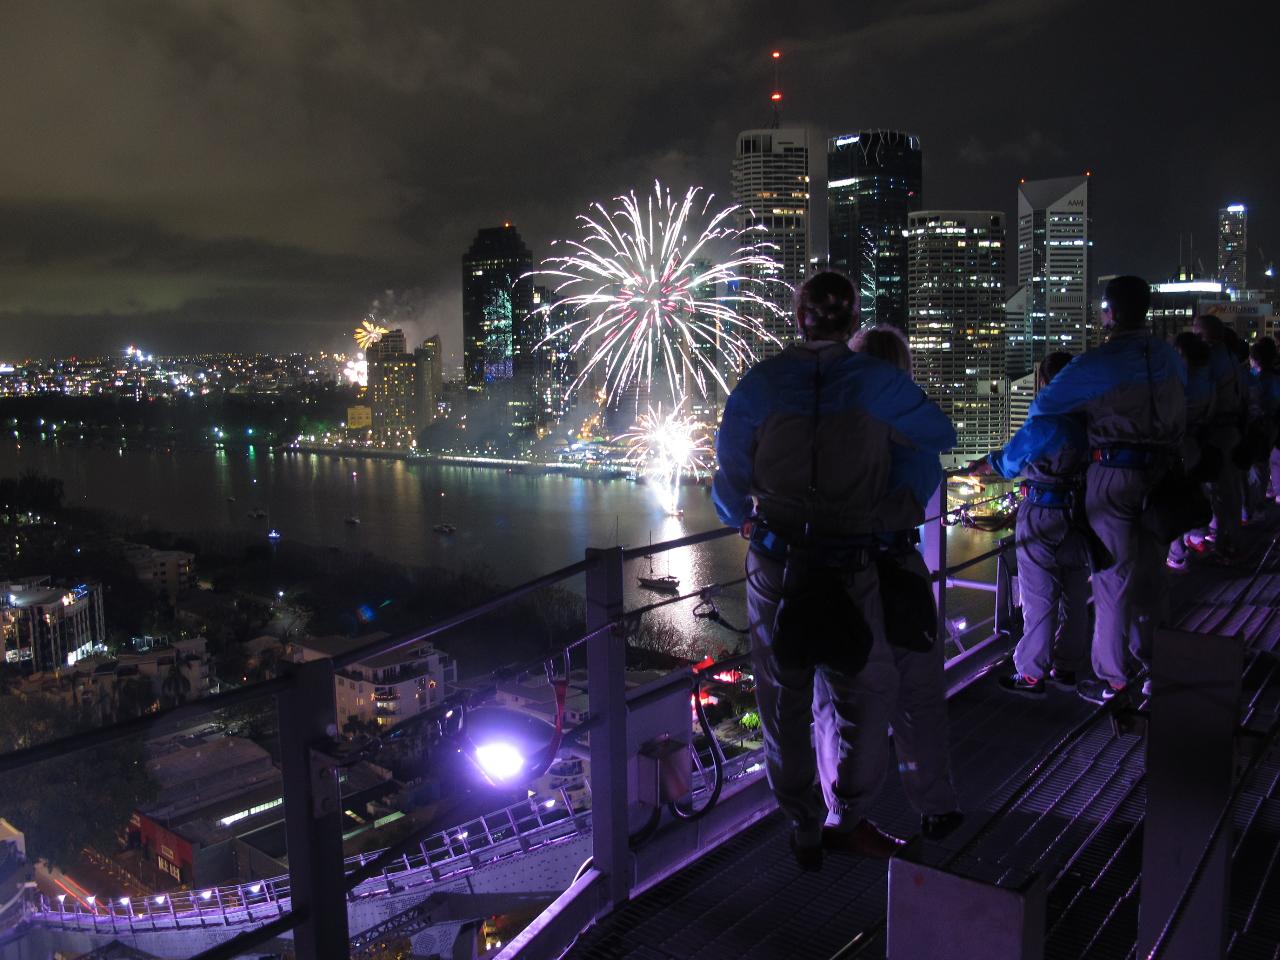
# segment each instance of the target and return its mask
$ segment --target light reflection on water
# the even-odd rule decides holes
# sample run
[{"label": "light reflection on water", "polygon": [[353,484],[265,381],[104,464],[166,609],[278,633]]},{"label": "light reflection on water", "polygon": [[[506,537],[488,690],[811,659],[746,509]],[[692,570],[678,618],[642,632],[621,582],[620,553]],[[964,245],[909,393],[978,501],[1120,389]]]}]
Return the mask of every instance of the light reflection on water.
[{"label": "light reflection on water", "polygon": [[[497,582],[511,585],[579,560],[588,546],[639,545],[670,540],[719,526],[706,487],[688,485],[681,490],[682,517],[668,516],[646,486],[621,479],[588,479],[499,468],[478,468],[250,450],[159,452],[83,446],[10,442],[0,446],[0,477],[32,469],[63,478],[67,501],[138,518],[139,527],[255,536],[275,527],[290,541],[363,552],[408,565],[492,570]],[[682,590],[741,577],[746,544],[735,536],[656,556],[654,573],[678,576]],[[734,646],[735,636],[692,616],[692,601],[666,607],[654,614],[686,631],[701,650]],[[993,536],[953,527],[949,533],[950,560],[955,563],[990,547]],[[956,593],[952,610],[974,622],[990,614],[990,594]],[[626,587],[629,608],[652,603],[658,596],[638,586],[635,576],[647,572],[648,562],[641,559],[628,568]],[[746,622],[741,586],[728,590],[720,605],[727,619],[741,626]],[[458,531],[450,537],[432,531],[441,521],[455,524]],[[963,574],[974,579],[991,579],[991,570],[980,566]],[[259,508],[268,515],[254,520],[248,514]],[[581,577],[568,585],[580,591]]]}]

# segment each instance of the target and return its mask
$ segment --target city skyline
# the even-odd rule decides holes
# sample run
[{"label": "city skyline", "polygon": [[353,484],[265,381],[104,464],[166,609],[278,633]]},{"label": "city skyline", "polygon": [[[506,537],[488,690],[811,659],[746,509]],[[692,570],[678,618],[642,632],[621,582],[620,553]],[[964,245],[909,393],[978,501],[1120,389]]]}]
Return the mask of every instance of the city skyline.
[{"label": "city skyline", "polygon": [[[461,299],[455,262],[477,229],[512,220],[538,259],[588,204],[653,180],[705,185],[727,200],[734,136],[770,122],[771,48],[781,50],[782,126],[808,125],[827,132],[885,126],[917,133],[925,151],[926,207],[1001,209],[1013,223],[1015,182],[1093,171],[1097,272],[1135,272],[1160,280],[1177,266],[1177,234],[1191,232],[1211,261],[1217,210],[1241,202],[1251,208],[1250,257],[1275,246],[1275,187],[1265,168],[1272,126],[1253,124],[1249,98],[1218,104],[1210,86],[1175,80],[1136,63],[1194,38],[1182,17],[1142,22],[1108,10],[1109,30],[1092,29],[1103,7],[1042,3],[870,5],[851,15],[837,4],[808,4],[800,17],[756,5],[744,13],[714,4],[603,16],[571,6],[541,15],[499,5],[488,11],[451,11],[438,23],[406,6],[381,22],[342,5],[309,19],[282,5],[264,4],[260,18],[229,11],[222,20],[178,9],[148,17],[111,10],[15,9],[0,61],[0,76],[13,94],[2,118],[24,148],[1,161],[0,319],[11,332],[5,358],[100,351],[139,341],[152,350],[336,348],[379,291],[422,287],[424,323],[413,339],[440,332],[450,368],[460,356]],[[1228,5],[1199,15],[1194,40],[1232,37],[1246,87],[1264,59],[1248,52],[1260,39]],[[944,79],[981,56],[996,57],[990,96],[978,99]],[[1196,119],[1211,107],[1221,129],[1211,152],[1195,146]],[[637,56],[620,68],[604,43],[578,44],[584,32],[630,44]],[[59,66],[67,63],[130,63],[129,71],[97,71],[92,83]],[[1043,56],[1071,48],[1073,69],[1049,75],[1038,69]],[[535,50],[521,40],[535,26],[548,39]],[[1128,50],[1129,27],[1143,31],[1142,49]],[[665,51],[660,72],[648,67],[655,47]],[[1125,97],[1113,95],[1116,72],[1126,76]],[[321,102],[315,90],[325,84],[337,93]]]}]

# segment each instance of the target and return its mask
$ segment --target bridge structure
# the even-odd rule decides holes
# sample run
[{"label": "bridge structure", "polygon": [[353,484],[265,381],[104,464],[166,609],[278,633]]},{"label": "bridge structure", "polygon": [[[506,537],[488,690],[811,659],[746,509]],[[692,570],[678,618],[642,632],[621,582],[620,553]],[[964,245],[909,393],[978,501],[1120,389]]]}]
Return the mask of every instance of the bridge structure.
[{"label": "bridge structure", "polygon": [[[991,675],[1020,636],[1012,537],[959,564],[947,563],[947,528],[966,519],[970,506],[949,506],[938,495],[921,544],[931,570],[941,636],[947,637],[953,760],[969,822],[943,845],[915,842],[888,867],[868,861],[830,864],[818,876],[797,871],[757,753],[726,760],[695,745],[688,712],[703,675],[686,667],[632,690],[624,684],[623,625],[639,611],[624,609],[625,564],[734,533],[719,529],[644,548],[588,550],[584,560],[507,591],[484,604],[406,636],[385,638],[341,657],[299,665],[287,675],[151,716],[0,757],[0,774],[266,695],[279,704],[289,876],[90,906],[32,896],[0,939],[2,960],[90,953],[118,940],[150,956],[218,958],[285,953],[301,958],[363,956],[389,937],[408,938],[415,956],[470,957],[474,937],[458,936],[482,917],[533,909],[537,917],[499,951],[501,959],[534,958],[833,957],[1149,957],[1280,956],[1280,658],[1280,552],[1273,530],[1253,527],[1254,556],[1240,568],[1201,568],[1171,597],[1176,627],[1157,639],[1152,696],[1096,708],[1063,691],[1034,704],[999,693]],[[329,749],[334,733],[333,673],[350,661],[420,642],[540,589],[578,576],[586,576],[587,633],[569,647],[588,661],[591,804],[575,808],[568,795],[525,801],[390,850],[343,859],[337,777]],[[664,795],[655,745],[670,746],[692,776],[683,800]],[[989,597],[991,615],[958,628],[947,607],[957,589]],[[874,813],[878,822],[905,835],[914,831],[906,801],[891,785]],[[721,584],[655,603],[712,601]],[[984,563],[994,578],[966,579]]]}]

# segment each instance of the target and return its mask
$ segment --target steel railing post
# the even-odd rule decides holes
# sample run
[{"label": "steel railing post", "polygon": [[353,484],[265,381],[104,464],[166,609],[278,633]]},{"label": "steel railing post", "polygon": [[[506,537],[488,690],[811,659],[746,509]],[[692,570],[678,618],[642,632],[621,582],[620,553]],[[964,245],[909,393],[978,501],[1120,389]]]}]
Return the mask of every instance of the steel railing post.
[{"label": "steel railing post", "polygon": [[946,542],[947,527],[943,521],[947,507],[947,489],[944,481],[933,494],[926,508],[926,517],[937,518],[926,522],[922,529],[922,550],[926,564],[934,579],[933,587],[937,611],[937,637],[944,643],[949,638],[948,622],[946,612],[946,588],[947,553]]},{"label": "steel railing post", "polygon": [[340,798],[337,775],[319,751],[337,735],[334,672],[331,660],[323,659],[292,665],[293,685],[278,697],[278,707],[291,910],[304,918],[294,932],[296,956],[301,960],[329,960],[348,956],[348,932]]},{"label": "steel railing post", "polygon": [[586,594],[586,630],[598,632],[587,643],[590,714],[605,721],[602,729],[593,730],[590,740],[592,791],[592,839],[594,868],[605,875],[605,897],[611,905],[621,904],[629,898],[632,874],[627,807],[627,741],[625,687],[625,646],[621,638],[602,628],[619,620],[623,612],[623,563],[622,548],[587,549]]}]

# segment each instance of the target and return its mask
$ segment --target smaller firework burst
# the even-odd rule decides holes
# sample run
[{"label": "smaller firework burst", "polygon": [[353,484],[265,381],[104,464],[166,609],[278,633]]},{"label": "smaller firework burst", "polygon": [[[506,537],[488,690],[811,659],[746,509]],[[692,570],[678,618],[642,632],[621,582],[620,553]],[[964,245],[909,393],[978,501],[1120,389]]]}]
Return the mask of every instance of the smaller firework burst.
[{"label": "smaller firework burst", "polygon": [[679,501],[680,481],[685,474],[707,469],[707,456],[712,452],[706,426],[684,412],[684,401],[682,397],[667,414],[660,403],[655,410],[652,406],[638,418],[632,430],[617,439],[627,443],[627,460],[648,477],[668,515],[680,514]]},{"label": "smaller firework burst", "polygon": [[362,354],[358,354],[356,358],[347,361],[343,371],[344,378],[351,384],[361,387],[368,387],[368,363]]},{"label": "smaller firework burst", "polygon": [[354,331],[354,337],[361,350],[367,350],[373,345],[379,342],[383,336],[390,332],[387,328],[381,326],[366,317]]}]

